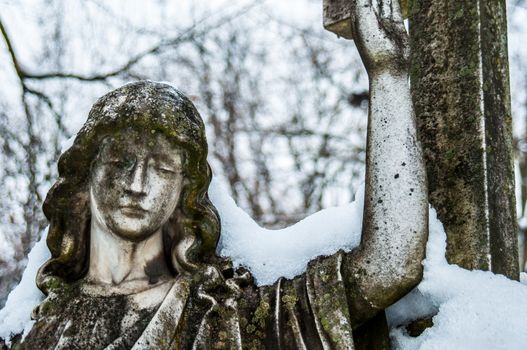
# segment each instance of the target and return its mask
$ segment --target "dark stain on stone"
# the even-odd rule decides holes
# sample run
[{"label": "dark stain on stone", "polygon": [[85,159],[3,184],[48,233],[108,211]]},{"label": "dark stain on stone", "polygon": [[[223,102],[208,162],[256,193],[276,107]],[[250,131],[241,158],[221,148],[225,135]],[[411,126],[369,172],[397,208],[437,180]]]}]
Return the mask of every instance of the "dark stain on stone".
[{"label": "dark stain on stone", "polygon": [[150,284],[154,284],[158,282],[161,276],[170,276],[171,273],[167,265],[163,254],[159,254],[159,255],[147,262],[147,263],[144,269],[145,274],[148,276]]}]

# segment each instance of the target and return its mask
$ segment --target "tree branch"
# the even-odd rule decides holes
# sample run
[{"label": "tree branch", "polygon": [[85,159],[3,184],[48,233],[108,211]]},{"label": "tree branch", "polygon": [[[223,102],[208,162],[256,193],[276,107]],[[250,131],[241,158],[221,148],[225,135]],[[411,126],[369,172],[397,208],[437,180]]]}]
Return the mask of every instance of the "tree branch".
[{"label": "tree branch", "polygon": [[33,73],[22,68],[16,56],[9,37],[0,19],[0,29],[9,50],[17,75],[22,79],[42,80],[59,78],[64,79],[74,79],[87,82],[94,82],[106,80],[109,78],[117,76],[131,69],[145,57],[158,53],[168,47],[172,47],[188,41],[194,38],[201,36],[230,22],[236,18],[246,13],[259,4],[256,0],[245,7],[228,16],[223,17],[214,23],[205,27],[198,31],[197,28],[211,17],[208,16],[198,21],[186,29],[180,34],[173,38],[167,40],[163,40],[157,44],[133,57],[127,62],[120,67],[104,73],[100,73],[92,75],[84,75],[75,73],[61,72]]},{"label": "tree branch", "polygon": [[10,38],[2,21],[0,17],[0,32],[1,32],[5,42],[15,69],[16,72],[21,81],[22,79],[23,81],[24,73],[24,72],[20,65],[13,46],[11,42]]}]

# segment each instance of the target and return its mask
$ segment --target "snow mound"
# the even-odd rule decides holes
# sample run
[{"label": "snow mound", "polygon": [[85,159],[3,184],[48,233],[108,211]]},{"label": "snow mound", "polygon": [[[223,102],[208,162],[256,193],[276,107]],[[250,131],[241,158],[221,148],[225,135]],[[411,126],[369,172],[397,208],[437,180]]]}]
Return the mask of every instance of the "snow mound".
[{"label": "snow mound", "polygon": [[[433,318],[434,326],[425,330],[418,338],[410,337],[402,327],[392,328],[391,335],[393,348],[406,350],[423,349],[479,349],[500,350],[527,349],[527,332],[525,332],[525,321],[527,313],[527,287],[523,284],[486,271],[471,271],[447,263],[445,258],[446,238],[442,224],[437,218],[435,210],[431,209],[430,214],[430,235],[427,246],[427,257],[424,263],[424,279],[415,290],[388,309],[389,320],[392,325],[403,324],[416,319],[432,315],[438,312]],[[525,281],[527,275],[523,274],[521,278]]]},{"label": "snow mound", "polygon": [[47,228],[39,240],[32,249],[28,256],[28,263],[21,280],[18,286],[14,288],[8,296],[5,306],[0,312],[0,337],[8,341],[11,335],[22,333],[27,334],[35,322],[30,319],[33,308],[37,306],[42,300],[44,296],[42,292],[37,288],[35,282],[37,271],[44,262],[50,258],[50,253],[46,244]]},{"label": "snow mound", "polygon": [[304,272],[309,261],[320,255],[330,255],[340,249],[349,251],[360,243],[361,232],[364,190],[358,192],[356,196],[357,200],[345,206],[326,209],[313,214],[292,226],[278,230],[271,230],[260,227],[250,216],[237,206],[224,187],[213,179],[209,193],[211,199],[218,210],[221,220],[221,236],[217,251],[219,255],[231,258],[235,266],[245,266],[250,270],[258,285],[265,285],[274,283],[280,277],[291,278]]}]

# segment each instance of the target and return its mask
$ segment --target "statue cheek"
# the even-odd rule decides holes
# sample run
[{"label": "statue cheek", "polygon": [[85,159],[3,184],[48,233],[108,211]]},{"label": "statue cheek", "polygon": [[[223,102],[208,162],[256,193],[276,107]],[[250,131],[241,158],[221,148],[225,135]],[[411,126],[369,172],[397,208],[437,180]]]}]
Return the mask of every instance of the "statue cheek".
[{"label": "statue cheek", "polygon": [[108,190],[107,191],[108,195],[112,197],[112,200],[116,200],[124,196],[129,182],[129,180],[125,174],[117,172],[113,172],[102,180],[101,185]]},{"label": "statue cheek", "polygon": [[100,210],[109,214],[118,208],[121,200],[125,195],[124,189],[119,181],[114,181],[108,178],[102,178],[100,182],[92,184],[94,187],[94,196],[98,204]]},{"label": "statue cheek", "polygon": [[[157,213],[159,213],[160,218],[165,216],[165,212],[170,210],[171,203],[170,198],[166,191],[164,194],[163,192],[156,202],[152,204],[156,209],[155,209]],[[170,189],[166,188],[163,190],[168,191]]]},{"label": "statue cheek", "polygon": [[178,200],[178,187],[172,182],[165,182],[159,185],[156,189],[158,195],[156,200],[152,203],[152,207],[154,207],[159,221],[166,221],[170,216],[174,210],[177,204]]},{"label": "statue cheek", "polygon": [[92,173],[92,178],[91,182],[93,187],[99,192],[101,192],[103,188],[105,192],[115,191],[120,187],[119,183],[123,180],[123,176],[118,171],[107,166],[96,167]]}]

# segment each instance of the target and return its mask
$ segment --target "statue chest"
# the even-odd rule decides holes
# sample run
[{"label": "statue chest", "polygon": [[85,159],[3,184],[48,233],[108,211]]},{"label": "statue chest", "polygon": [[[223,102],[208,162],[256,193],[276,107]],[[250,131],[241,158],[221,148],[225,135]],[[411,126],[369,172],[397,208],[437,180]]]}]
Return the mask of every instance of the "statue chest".
[{"label": "statue chest", "polygon": [[78,288],[74,288],[65,295],[50,296],[39,307],[39,317],[32,329],[20,345],[21,349],[102,349],[106,348],[119,349],[130,349],[141,334],[155,313],[157,307],[140,308],[132,297],[124,296],[93,296],[82,293]]}]

